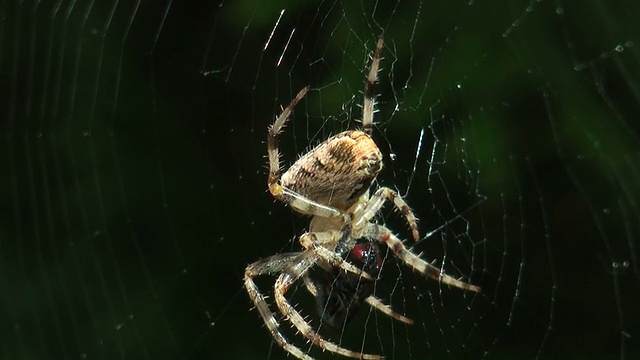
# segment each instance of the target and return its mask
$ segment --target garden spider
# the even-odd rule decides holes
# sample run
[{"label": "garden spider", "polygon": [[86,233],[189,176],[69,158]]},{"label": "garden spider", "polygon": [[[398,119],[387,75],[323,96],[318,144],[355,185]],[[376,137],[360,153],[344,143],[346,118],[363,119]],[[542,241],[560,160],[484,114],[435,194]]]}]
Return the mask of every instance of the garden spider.
[{"label": "garden spider", "polygon": [[419,239],[417,220],[411,209],[395,191],[385,187],[378,188],[370,197],[370,187],[382,168],[382,154],[371,137],[376,100],[373,91],[377,79],[383,42],[380,37],[371,61],[364,91],[362,130],[350,130],[335,135],[301,157],[281,176],[278,139],[295,106],[307,93],[308,87],[303,88],[268,129],[268,150],[269,166],[268,187],[271,194],[277,199],[292,207],[298,213],[312,216],[308,232],[298,239],[304,251],[277,254],[255,262],[246,267],[244,281],[246,289],[275,341],[289,353],[300,359],[313,359],[288,341],[280,331],[278,320],[254,282],[254,277],[264,275],[278,275],[274,288],[274,297],[279,311],[307,340],[324,350],[347,357],[366,359],[381,359],[382,355],[366,354],[347,349],[323,338],[285,298],[285,293],[297,280],[302,280],[309,292],[319,300],[319,309],[324,307],[322,316],[333,326],[346,322],[355,310],[338,301],[334,309],[327,309],[335,299],[310,278],[309,270],[316,265],[336,282],[337,272],[350,276],[349,281],[342,280],[342,292],[360,303],[364,301],[372,307],[399,321],[409,324],[413,321],[397,313],[372,295],[372,287],[358,289],[357,283],[372,283],[379,270],[379,266],[365,264],[369,261],[379,261],[377,243],[386,244],[401,262],[425,276],[464,290],[478,292],[480,288],[448,276],[406,248],[401,241],[387,228],[371,221],[386,202],[391,202],[407,221],[415,241]]}]

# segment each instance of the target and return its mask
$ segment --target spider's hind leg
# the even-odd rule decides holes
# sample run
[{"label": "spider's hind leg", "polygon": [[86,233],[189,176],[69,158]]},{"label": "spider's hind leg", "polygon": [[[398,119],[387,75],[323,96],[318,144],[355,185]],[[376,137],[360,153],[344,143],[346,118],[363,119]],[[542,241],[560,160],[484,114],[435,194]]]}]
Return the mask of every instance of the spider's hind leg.
[{"label": "spider's hind leg", "polygon": [[281,175],[280,156],[278,145],[278,141],[285,125],[290,118],[294,108],[304,97],[310,88],[305,86],[282,112],[268,129],[267,149],[269,165],[268,188],[271,194],[278,200],[290,205],[294,209],[303,214],[328,218],[339,218],[345,221],[349,218],[336,208],[318,203],[281,185],[280,180]]},{"label": "spider's hind leg", "polygon": [[412,232],[412,235],[415,241],[419,241],[419,232],[417,223],[417,219],[411,208],[407,204],[394,190],[385,187],[381,187],[375,192],[367,202],[367,205],[358,218],[354,219],[353,226],[358,229],[364,228],[383,206],[385,202],[393,202],[395,207],[406,219]]},{"label": "spider's hind leg", "polygon": [[293,109],[297,104],[306,94],[309,88],[305,86],[281,113],[274,122],[268,129],[268,139],[267,143],[269,164],[269,170],[268,185],[271,192],[275,197],[276,195],[274,192],[278,193],[277,188],[272,189],[273,185],[277,185],[281,174],[280,165],[280,156],[278,146],[278,140],[286,123],[291,116]]},{"label": "spider's hind leg", "polygon": [[366,82],[364,92],[363,115],[362,123],[363,131],[370,135],[373,129],[373,117],[375,112],[376,96],[374,93],[375,85],[378,79],[378,74],[380,67],[381,53],[384,41],[382,37],[380,37],[377,42],[373,57],[372,57],[370,69],[366,79]]}]

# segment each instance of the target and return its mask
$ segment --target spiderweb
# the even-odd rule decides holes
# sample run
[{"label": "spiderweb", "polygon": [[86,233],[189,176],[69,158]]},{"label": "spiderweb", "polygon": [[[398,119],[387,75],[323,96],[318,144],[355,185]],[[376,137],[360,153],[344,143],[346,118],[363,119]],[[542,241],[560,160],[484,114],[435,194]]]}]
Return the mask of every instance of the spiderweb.
[{"label": "spiderweb", "polygon": [[[266,191],[266,127],[300,89],[308,84],[312,90],[298,106],[280,144],[286,164],[332,134],[359,126],[365,73],[378,36],[385,36],[374,137],[385,155],[385,167],[377,183],[397,190],[417,213],[423,238],[412,249],[448,273],[483,288],[476,295],[420,278],[388,254],[375,294],[415,323],[407,326],[365,307],[345,328],[331,332],[318,318],[313,300],[302,287],[288,294],[293,304],[329,339],[351,349],[398,359],[451,358],[637,358],[640,354],[640,268],[638,248],[640,229],[640,145],[637,117],[640,105],[637,3],[627,2],[510,1],[499,4],[480,1],[427,2],[423,1],[154,2],[140,1],[0,1],[0,96],[4,134],[3,218],[0,239],[0,276],[2,316],[0,355],[3,359],[158,358],[284,359],[286,353],[275,345],[242,287],[244,266],[264,256],[300,249],[296,241],[309,222],[273,200]],[[283,333],[296,345],[318,359],[335,357],[310,345],[283,320]],[[409,232],[399,215],[386,208],[378,220],[407,239]],[[257,283],[271,301],[273,278],[266,277]]]}]

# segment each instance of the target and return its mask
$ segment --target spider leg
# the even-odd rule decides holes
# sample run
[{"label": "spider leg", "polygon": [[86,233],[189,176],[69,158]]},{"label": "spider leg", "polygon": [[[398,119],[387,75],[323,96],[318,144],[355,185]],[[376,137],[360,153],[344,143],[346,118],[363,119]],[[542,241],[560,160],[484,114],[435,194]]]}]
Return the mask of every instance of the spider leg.
[{"label": "spider leg", "polygon": [[365,303],[366,301],[370,306],[376,309],[388,316],[409,325],[413,325],[413,320],[402,315],[398,313],[391,309],[388,305],[384,304],[381,300],[371,295],[365,299]]},{"label": "spider leg", "polygon": [[247,266],[244,279],[245,287],[250,297],[275,341],[285,350],[289,353],[300,359],[307,360],[314,360],[297,347],[288,342],[284,336],[279,330],[279,325],[274,313],[270,310],[265,298],[261,293],[252,278],[262,275],[269,275],[283,271],[284,268],[295,260],[301,253],[290,253],[274,255],[268,258],[257,261]]},{"label": "spider leg", "polygon": [[480,292],[480,287],[470,284],[454,278],[440,271],[439,269],[410,251],[403,245],[402,241],[387,229],[381,225],[371,224],[367,228],[365,233],[369,237],[379,239],[379,241],[386,244],[394,253],[399,259],[412,268],[424,275],[447,285],[470,291],[476,292]]},{"label": "spider leg", "polygon": [[318,289],[315,283],[310,277],[307,273],[305,273],[302,278],[305,286],[308,292],[314,297],[318,296]]},{"label": "spider leg", "polygon": [[277,118],[273,124],[268,128],[268,133],[267,150],[269,163],[268,187],[271,194],[278,200],[290,205],[293,209],[303,214],[328,218],[342,218],[346,223],[348,216],[335,208],[318,203],[303,196],[281,185],[279,182],[281,174],[280,157],[278,146],[278,141],[284,127],[291,116],[293,109],[297,104],[308,92],[309,88],[305,86],[296,96]]},{"label": "spider leg", "polygon": [[[379,299],[372,295],[365,299],[366,303],[388,316],[399,321],[409,325],[413,325],[413,320],[398,313],[385,304]],[[306,288],[311,295],[315,297],[318,296],[318,290],[316,285],[306,272],[302,277],[304,283]]]},{"label": "spider leg", "polygon": [[246,267],[245,272],[249,271],[254,276],[269,275],[273,275],[281,272],[298,256],[302,254],[302,252],[291,252],[287,253],[282,253],[267,257],[254,262]]},{"label": "spider leg", "polygon": [[313,252],[321,259],[334,267],[338,267],[342,269],[353,273],[373,282],[374,279],[371,275],[354,265],[346,261],[334,252],[322,245],[331,244],[337,244],[342,237],[338,231],[328,231],[326,232],[311,232],[303,234],[300,238],[300,244],[306,249]]},{"label": "spider leg", "polygon": [[381,36],[377,42],[373,57],[372,56],[371,66],[366,81],[364,92],[363,115],[362,123],[363,131],[370,135],[373,129],[373,117],[375,112],[376,98],[374,93],[374,89],[378,74],[381,57],[380,57],[383,46],[383,39]]},{"label": "spider leg", "polygon": [[371,197],[367,203],[367,205],[359,217],[354,220],[353,225],[354,228],[359,229],[363,228],[378,212],[387,201],[392,202],[396,208],[406,219],[412,232],[412,235],[415,241],[419,241],[419,234],[417,222],[417,219],[410,207],[406,203],[395,191],[389,188],[383,187],[377,190]]},{"label": "spider leg", "polygon": [[280,156],[278,148],[278,140],[284,126],[289,119],[293,109],[297,104],[306,94],[309,88],[305,86],[276,119],[274,123],[268,128],[268,143],[267,143],[269,163],[269,173],[268,182],[269,188],[273,194],[271,189],[272,185],[278,183],[281,174],[280,167]]},{"label": "spider leg", "polygon": [[[360,359],[383,359],[381,355],[365,354],[347,349],[325,339],[314,330],[304,318],[288,301],[284,295],[292,284],[303,275],[299,267],[294,264],[279,276],[275,284],[274,296],[277,304],[281,312],[296,328],[303,336],[317,346],[323,349],[343,356]],[[310,251],[306,253],[312,254]]]},{"label": "spider leg", "polygon": [[349,221],[349,216],[336,208],[318,203],[283,186],[276,182],[277,183],[269,184],[269,189],[272,195],[277,199],[291,206],[293,209],[302,214],[321,217],[324,218],[341,218],[342,222],[345,223]]}]

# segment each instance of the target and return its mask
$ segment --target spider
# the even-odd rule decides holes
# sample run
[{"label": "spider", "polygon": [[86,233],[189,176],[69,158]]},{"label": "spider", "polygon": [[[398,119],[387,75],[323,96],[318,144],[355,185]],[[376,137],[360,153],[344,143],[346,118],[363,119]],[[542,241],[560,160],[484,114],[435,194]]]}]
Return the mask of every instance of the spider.
[{"label": "spider", "polygon": [[[382,166],[382,154],[371,136],[376,102],[374,91],[380,64],[383,39],[379,38],[373,55],[364,90],[362,129],[345,131],[333,136],[302,156],[281,175],[278,139],[294,108],[307,93],[308,87],[304,87],[268,128],[267,148],[269,164],[268,188],[272,196],[301,214],[311,216],[309,231],[298,238],[303,251],[277,254],[257,261],[246,267],[244,279],[245,288],[276,343],[289,353],[300,359],[314,359],[288,341],[279,329],[279,321],[253,280],[256,276],[278,275],[274,288],[274,296],[279,313],[298,330],[300,334],[314,345],[324,350],[347,357],[366,359],[383,359],[382,355],[368,354],[350,350],[323,338],[287,300],[284,295],[296,281],[302,280],[306,288],[316,298],[324,320],[334,326],[346,323],[362,302],[401,322],[411,324],[412,320],[397,313],[374,296],[372,284],[380,269],[378,244],[386,245],[402,263],[425,276],[467,291],[478,292],[480,288],[449,276],[405,247],[400,239],[389,229],[372,221],[386,202],[391,202],[408,223],[414,240],[419,240],[417,218],[403,199],[392,189],[381,187],[370,194],[371,187]],[[315,266],[327,274],[325,284],[319,287],[310,277],[309,270]]]}]

